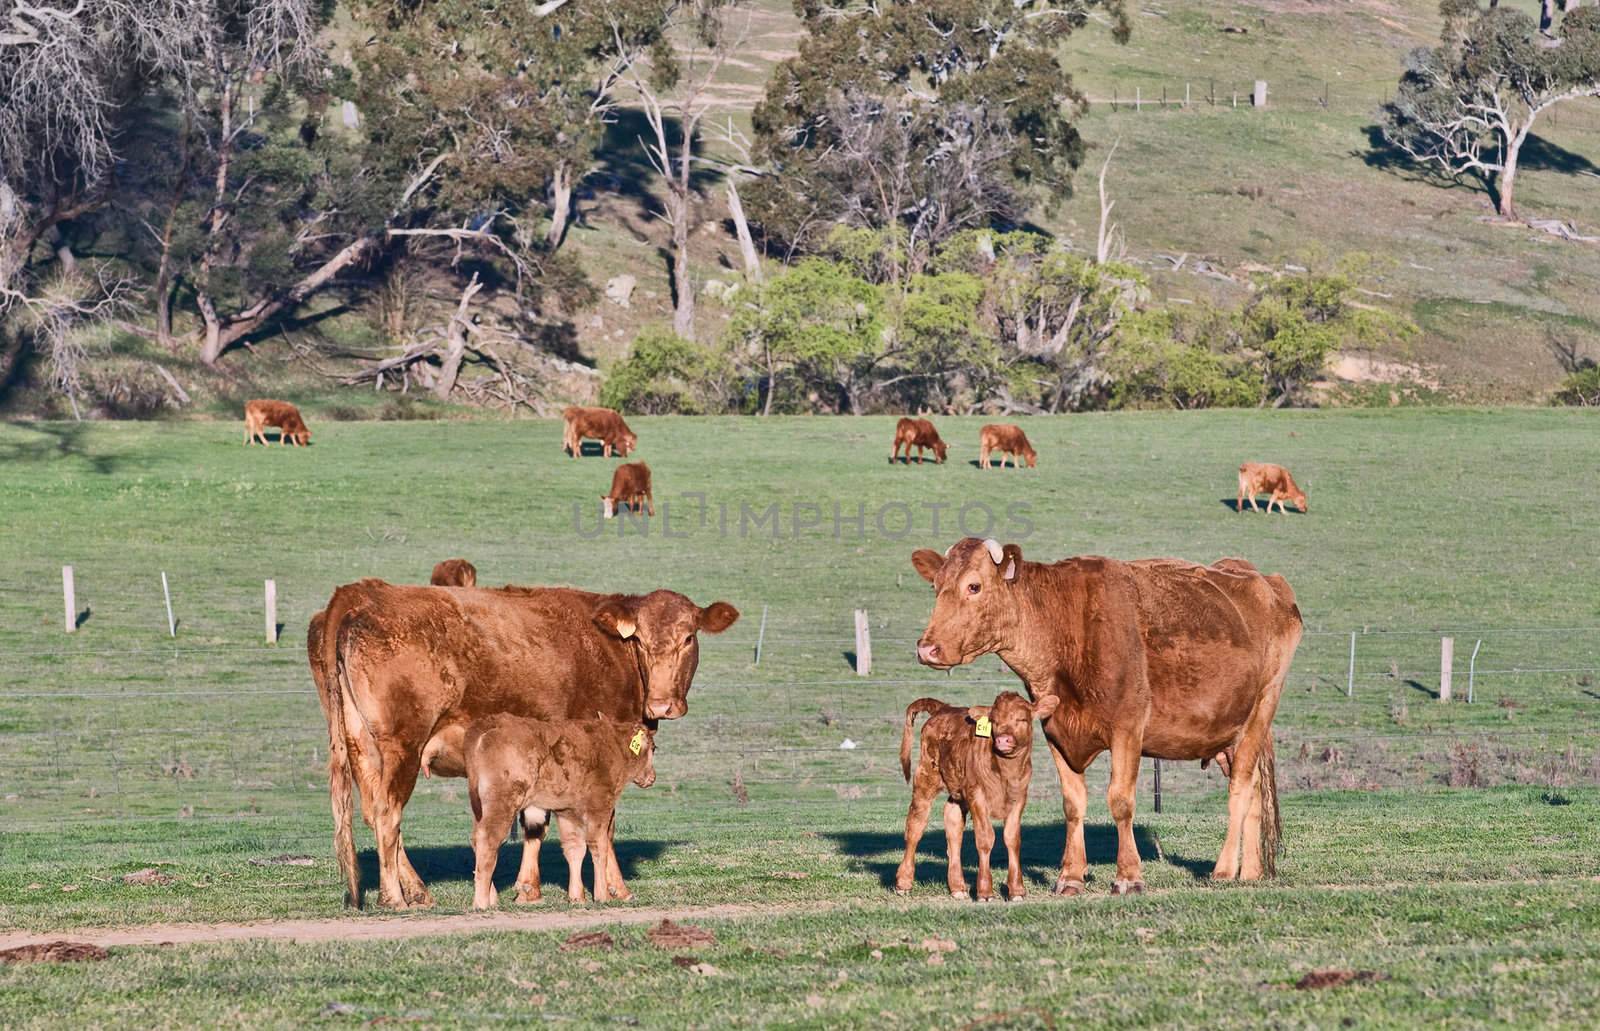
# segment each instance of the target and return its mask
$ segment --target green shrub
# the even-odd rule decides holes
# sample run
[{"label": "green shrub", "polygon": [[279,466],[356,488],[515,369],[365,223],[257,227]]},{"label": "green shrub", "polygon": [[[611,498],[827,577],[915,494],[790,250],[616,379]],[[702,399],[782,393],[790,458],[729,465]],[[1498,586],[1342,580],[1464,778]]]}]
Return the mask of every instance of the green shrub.
[{"label": "green shrub", "polygon": [[663,326],[646,327],[636,338],[629,355],[612,368],[600,392],[600,404],[620,410],[643,415],[666,414],[707,414],[726,410],[728,382],[731,371],[725,356],[679,337]]},{"label": "green shrub", "polygon": [[1563,381],[1553,398],[1553,402],[1558,405],[1593,407],[1600,407],[1600,365],[1590,364],[1568,375]]}]

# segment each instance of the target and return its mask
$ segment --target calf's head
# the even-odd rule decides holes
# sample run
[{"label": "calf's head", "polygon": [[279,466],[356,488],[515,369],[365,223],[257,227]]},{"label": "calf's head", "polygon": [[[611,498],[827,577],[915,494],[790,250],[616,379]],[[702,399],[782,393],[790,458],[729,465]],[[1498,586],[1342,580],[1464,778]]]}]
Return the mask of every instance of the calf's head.
[{"label": "calf's head", "polygon": [[593,613],[594,622],[607,633],[634,646],[645,687],[644,716],[649,719],[677,719],[687,712],[687,695],[698,664],[698,632],[720,633],[732,625],[740,614],[730,603],[718,601],[703,609],[681,594],[666,590],[658,590],[642,596],[613,595],[598,603]]},{"label": "calf's head", "polygon": [[1028,468],[1035,468],[1037,459],[1037,451],[1030,445],[1024,445],[1023,455]]},{"label": "calf's head", "polygon": [[630,732],[625,747],[628,757],[628,767],[631,781],[639,787],[648,789],[654,784],[656,777],[654,764],[655,744],[655,730],[643,724],[638,724]]},{"label": "calf's head", "polygon": [[1011,758],[1028,754],[1032,746],[1033,719],[1042,721],[1050,717],[1059,705],[1059,696],[1046,695],[1036,703],[1031,703],[1019,693],[1007,691],[999,694],[990,707],[973,707],[968,710],[968,720],[974,723],[982,716],[989,716],[992,751],[1001,758]]},{"label": "calf's head", "polygon": [[933,446],[937,462],[941,464],[945,462],[947,457],[947,444],[941,440],[937,440]]},{"label": "calf's head", "polygon": [[918,573],[934,585],[936,597],[933,612],[917,647],[918,658],[923,664],[942,669],[970,662],[981,655],[1000,650],[1012,639],[1018,622],[1019,602],[1017,582],[1022,566],[1021,548],[1014,544],[1003,545],[992,539],[964,538],[943,554],[924,548],[912,554],[912,562]]}]

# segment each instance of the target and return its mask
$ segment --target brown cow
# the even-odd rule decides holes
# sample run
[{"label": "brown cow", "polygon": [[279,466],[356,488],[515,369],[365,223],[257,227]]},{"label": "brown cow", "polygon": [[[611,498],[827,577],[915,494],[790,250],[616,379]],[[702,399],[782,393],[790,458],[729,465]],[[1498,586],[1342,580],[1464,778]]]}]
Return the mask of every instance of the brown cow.
[{"label": "brown cow", "polygon": [[[474,909],[494,908],[498,901],[492,878],[506,827],[520,810],[525,828],[543,827],[553,814],[562,817],[560,840],[569,868],[568,898],[573,904],[585,901],[581,873],[585,850],[594,866],[594,901],[607,902],[608,867],[616,804],[628,780],[645,789],[654,784],[654,731],[640,722],[603,719],[544,721],[499,715],[471,727],[465,736],[465,760],[474,825],[472,843],[475,858]],[[525,849],[517,880],[518,901],[536,901],[540,896],[538,849]]]},{"label": "brown cow", "polygon": [[430,584],[436,586],[476,587],[476,567],[467,560],[459,558],[451,558],[437,563],[431,573]]},{"label": "brown cow", "polygon": [[911,557],[916,570],[935,586],[937,601],[917,649],[920,662],[944,670],[994,652],[1021,678],[1034,700],[1057,694],[1062,704],[1042,726],[1060,777],[1066,823],[1066,846],[1055,893],[1083,892],[1087,867],[1083,826],[1087,797],[1084,771],[1102,751],[1110,750],[1112,766],[1107,798],[1119,841],[1114,894],[1143,890],[1141,867],[1131,825],[1141,755],[1171,760],[1207,759],[1234,748],[1227,835],[1212,877],[1252,879],[1275,872],[1277,803],[1271,724],[1303,626],[1292,590],[1280,576],[1263,576],[1243,559],[1224,559],[1209,567],[1170,558],[1129,562],[1084,556],[1051,564],[1024,562],[1018,545],[966,537],[942,555],[924,548]]},{"label": "brown cow", "polygon": [[637,445],[637,437],[628,427],[619,413],[609,408],[580,406],[569,406],[561,412],[565,423],[563,448],[575,458],[581,456],[582,442],[586,439],[601,440],[604,457],[610,457],[614,453],[625,458]]},{"label": "brown cow", "polygon": [[647,507],[649,515],[654,516],[653,500],[650,469],[645,462],[623,464],[615,469],[609,494],[602,496],[605,518],[612,518],[622,506],[629,506],[635,514]]},{"label": "brown cow", "polygon": [[311,434],[297,408],[291,403],[276,400],[256,399],[247,402],[245,408],[245,446],[257,440],[263,445],[268,444],[264,431],[268,426],[280,429],[279,441],[281,446],[293,443],[299,446],[308,446]]},{"label": "brown cow", "polygon": [[[1037,453],[1020,427],[1012,424],[990,424],[982,427],[980,435],[980,468],[986,469],[991,468],[990,453],[996,451],[1009,456],[1013,468],[1018,467],[1018,455],[1023,458],[1029,468],[1036,468]],[[1001,466],[1006,461],[1003,456]]]},{"label": "brown cow", "polygon": [[1254,511],[1259,511],[1256,504],[1256,495],[1262,492],[1271,492],[1266,510],[1269,515],[1275,502],[1281,514],[1286,514],[1284,499],[1292,500],[1303,515],[1308,511],[1306,494],[1295,484],[1292,476],[1286,468],[1275,464],[1246,462],[1239,469],[1236,511],[1244,512],[1244,502],[1248,497],[1250,508]]},{"label": "brown cow", "polygon": [[904,462],[909,464],[911,447],[916,446],[918,452],[917,459],[918,464],[922,464],[924,448],[934,450],[937,463],[944,463],[947,453],[947,447],[930,421],[918,418],[900,418],[897,424],[891,455],[891,464],[899,457],[900,447],[904,446]]},{"label": "brown cow", "polygon": [[[961,864],[961,846],[967,815],[971,813],[979,861],[976,898],[983,902],[993,898],[991,855],[995,839],[993,820],[1002,818],[1008,858],[1006,889],[1009,900],[1020,900],[1026,893],[1021,874],[1021,821],[1032,773],[1032,720],[1044,719],[1056,710],[1060,698],[1050,694],[1033,703],[1009,690],[998,695],[991,706],[955,707],[931,698],[918,699],[907,708],[900,750],[901,767],[906,780],[913,784],[912,800],[906,818],[904,858],[897,871],[895,889],[901,895],[909,893],[914,879],[916,850],[924,832],[933,798],[942,791],[948,796],[943,815],[947,844],[947,885],[952,896],[965,899],[968,895]],[[913,782],[911,762],[911,739],[915,719],[922,713],[932,714],[920,733],[921,753]]]},{"label": "brown cow", "polygon": [[[405,854],[399,823],[426,752],[432,773],[465,776],[464,738],[472,723],[500,713],[543,719],[587,718],[597,714],[620,720],[676,719],[687,712],[687,696],[698,661],[698,631],[721,633],[739,618],[735,607],[719,601],[703,609],[676,592],[659,590],[646,595],[604,595],[567,588],[449,588],[398,586],[371,579],[340,587],[307,632],[308,657],[330,731],[329,773],[337,855],[353,906],[362,904],[353,834],[352,781],[359,783],[364,818],[377,837],[381,900],[396,909],[433,901]],[[612,896],[628,897],[614,861],[607,870]],[[528,671],[539,671],[539,685],[529,686]]]}]

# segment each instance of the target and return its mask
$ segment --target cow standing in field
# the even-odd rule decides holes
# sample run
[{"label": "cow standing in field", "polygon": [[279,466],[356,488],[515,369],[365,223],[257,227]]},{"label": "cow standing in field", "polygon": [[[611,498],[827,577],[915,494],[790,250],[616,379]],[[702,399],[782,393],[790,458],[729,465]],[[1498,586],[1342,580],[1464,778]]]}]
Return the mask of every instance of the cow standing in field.
[{"label": "cow standing in field", "polygon": [[1208,567],[1172,558],[1127,562],[1097,557],[1076,557],[1052,564],[1024,562],[1019,546],[966,537],[943,554],[923,548],[912,555],[913,566],[936,588],[935,607],[917,648],[920,662],[944,670],[994,652],[1019,676],[1035,701],[1058,695],[1061,704],[1042,725],[1061,781],[1067,841],[1055,893],[1082,893],[1087,870],[1083,823],[1087,800],[1084,771],[1101,752],[1110,750],[1112,767],[1107,799],[1119,835],[1115,894],[1144,889],[1132,822],[1141,755],[1170,760],[1204,760],[1233,749],[1226,837],[1212,876],[1220,881],[1274,874],[1279,828],[1271,723],[1303,628],[1293,591],[1280,576],[1264,576],[1243,559],[1223,559]]},{"label": "cow standing in field", "polygon": [[[698,662],[698,632],[720,633],[736,622],[738,611],[723,601],[701,608],[682,595],[662,589],[643,595],[598,594],[569,588],[453,588],[401,586],[370,579],[340,587],[307,629],[308,659],[330,731],[329,771],[336,854],[347,885],[349,905],[361,905],[360,875],[354,847],[352,785],[359,783],[363,816],[377,839],[381,901],[397,909],[433,901],[405,853],[399,824],[425,758],[433,774],[465,777],[465,736],[472,724],[499,714],[554,720],[602,716],[623,721],[677,719],[687,712],[687,697]],[[612,855],[607,864],[609,894],[625,900],[629,894]]]},{"label": "cow standing in field", "polygon": [[436,586],[476,587],[476,567],[469,561],[459,558],[450,558],[437,563],[433,569],[430,579],[430,584]]},{"label": "cow standing in field", "polygon": [[1271,492],[1266,510],[1270,514],[1275,503],[1281,514],[1286,514],[1284,499],[1292,500],[1303,515],[1308,511],[1306,494],[1295,484],[1292,476],[1286,468],[1275,464],[1246,462],[1239,469],[1236,511],[1243,512],[1246,498],[1252,511],[1257,511],[1256,496],[1263,492]]},{"label": "cow standing in field", "polygon": [[[474,909],[493,908],[498,901],[492,878],[507,825],[520,811],[526,829],[542,827],[553,814],[562,817],[560,841],[569,869],[568,898],[573,904],[585,901],[581,872],[585,851],[592,858],[595,902],[608,901],[608,873],[616,805],[628,781],[648,789],[654,782],[654,731],[638,721],[620,722],[602,718],[553,722],[498,715],[468,729],[465,740],[465,761],[474,826],[472,840],[475,859]],[[537,849],[525,851],[517,879],[520,901],[536,901],[541,893]]]},{"label": "cow standing in field", "polygon": [[654,516],[651,471],[645,462],[623,464],[615,470],[610,492],[601,497],[605,518],[613,518],[623,506],[631,508],[635,515],[647,508],[649,515]]},{"label": "cow standing in field", "polygon": [[982,427],[980,435],[980,468],[986,469],[991,468],[990,456],[992,452],[1002,453],[1001,466],[1005,461],[1005,456],[1009,456],[1013,468],[1017,468],[1019,455],[1031,469],[1036,467],[1037,454],[1021,428],[1010,424],[990,424]]},{"label": "cow standing in field", "polygon": [[602,443],[603,456],[611,457],[613,453],[624,458],[637,446],[637,437],[629,428],[619,413],[611,409],[602,407],[568,406],[562,413],[565,422],[563,448],[576,458],[581,455],[583,440],[596,439]]},{"label": "cow standing in field", "polygon": [[900,418],[897,424],[891,455],[891,464],[899,457],[901,447],[904,446],[904,461],[909,464],[912,445],[917,448],[917,463],[922,465],[924,449],[932,449],[936,457],[936,462],[941,464],[946,460],[947,447],[930,421],[918,418]]},{"label": "cow standing in field", "polygon": [[[976,896],[980,902],[994,898],[990,860],[995,840],[993,821],[1000,817],[1008,856],[1006,887],[1008,899],[1016,902],[1026,894],[1021,875],[1021,822],[1032,772],[1032,721],[1046,718],[1056,710],[1060,698],[1049,694],[1033,704],[1015,692],[1002,692],[991,706],[956,707],[931,698],[918,699],[907,708],[900,749],[901,770],[914,789],[905,827],[905,856],[896,873],[895,891],[907,895],[914,881],[916,852],[927,823],[932,800],[942,791],[948,796],[943,819],[947,840],[947,885],[952,897],[967,899],[967,888],[962,870],[961,847],[966,819],[970,811],[979,861]],[[924,713],[932,714],[920,733],[921,752],[913,780],[910,743],[916,718]]]},{"label": "cow standing in field", "polygon": [[247,401],[245,408],[245,446],[257,440],[264,446],[268,443],[264,430],[269,427],[279,428],[279,445],[308,446],[311,434],[297,408],[289,402],[265,399]]}]

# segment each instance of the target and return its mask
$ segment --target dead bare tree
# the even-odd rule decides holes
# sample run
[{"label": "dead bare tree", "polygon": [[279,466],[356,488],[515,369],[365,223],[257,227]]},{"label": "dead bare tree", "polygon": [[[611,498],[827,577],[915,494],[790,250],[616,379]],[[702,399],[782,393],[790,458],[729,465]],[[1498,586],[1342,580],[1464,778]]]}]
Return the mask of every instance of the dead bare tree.
[{"label": "dead bare tree", "polygon": [[724,125],[715,127],[714,138],[731,151],[735,159],[717,163],[724,176],[725,194],[730,218],[733,222],[746,276],[751,282],[761,282],[763,278],[762,267],[739,190],[741,179],[763,176],[765,171],[755,165],[752,158],[753,142],[729,117]]},{"label": "dead bare tree", "polygon": [[1097,238],[1096,259],[1097,264],[1103,264],[1112,259],[1112,248],[1117,250],[1116,258],[1121,258],[1124,248],[1121,230],[1119,225],[1109,220],[1116,201],[1108,198],[1106,186],[1106,176],[1113,157],[1120,143],[1120,138],[1112,143],[1098,176],[1098,191],[1100,214]]}]

